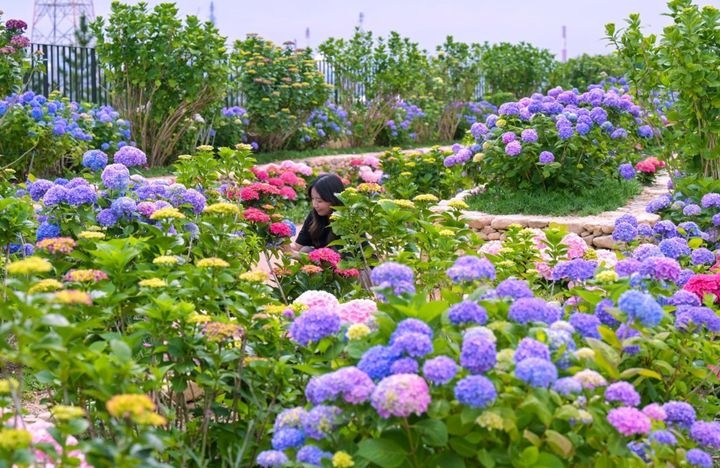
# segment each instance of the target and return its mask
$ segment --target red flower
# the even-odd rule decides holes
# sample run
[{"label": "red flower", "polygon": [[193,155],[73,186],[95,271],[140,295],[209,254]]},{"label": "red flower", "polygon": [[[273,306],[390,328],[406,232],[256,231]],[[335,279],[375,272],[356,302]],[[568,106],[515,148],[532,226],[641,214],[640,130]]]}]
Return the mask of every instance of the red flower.
[{"label": "red flower", "polygon": [[683,287],[683,289],[693,293],[699,297],[702,300],[705,294],[714,294],[716,303],[720,297],[720,274],[698,274],[691,277]]},{"label": "red flower", "polygon": [[244,201],[259,200],[259,193],[252,187],[245,187],[240,190],[240,198]]},{"label": "red flower", "polygon": [[254,208],[248,208],[243,212],[243,216],[247,221],[262,223],[266,223],[270,221],[270,216],[261,210]]},{"label": "red flower", "polygon": [[359,270],[355,268],[343,269],[339,268],[335,268],[335,273],[343,277],[358,277],[359,275]]},{"label": "red flower", "polygon": [[267,183],[274,186],[281,187],[284,185],[284,181],[281,178],[277,177],[272,177],[267,180]]},{"label": "red flower", "polygon": [[324,261],[335,267],[337,266],[341,259],[341,257],[338,253],[333,250],[329,248],[320,248],[312,251],[308,254],[308,258],[314,263],[319,264]]},{"label": "red flower", "polygon": [[270,225],[269,230],[271,234],[282,237],[291,237],[292,233],[290,227],[286,224],[282,222],[275,222]]},{"label": "red flower", "polygon": [[251,169],[251,170],[259,180],[266,180],[268,177],[268,173],[265,171],[255,166],[254,165]]},{"label": "red flower", "polygon": [[297,194],[295,190],[291,187],[287,186],[285,186],[280,189],[280,195],[285,199],[293,201],[297,199]]},{"label": "red flower", "polygon": [[292,172],[286,171],[286,172],[281,173],[280,178],[285,184],[290,185],[303,185],[303,180],[298,177]]}]

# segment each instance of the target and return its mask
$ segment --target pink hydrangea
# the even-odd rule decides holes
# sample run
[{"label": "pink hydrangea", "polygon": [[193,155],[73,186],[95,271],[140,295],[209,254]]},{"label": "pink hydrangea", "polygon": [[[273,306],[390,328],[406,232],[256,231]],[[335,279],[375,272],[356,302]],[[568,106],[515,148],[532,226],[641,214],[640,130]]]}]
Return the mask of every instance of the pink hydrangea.
[{"label": "pink hydrangea", "polygon": [[493,255],[497,255],[500,250],[503,246],[501,241],[497,240],[487,242],[482,245],[478,251],[479,253]]},{"label": "pink hydrangea", "polygon": [[328,292],[319,290],[309,290],[304,292],[292,302],[305,305],[309,308],[320,307],[330,308],[334,310],[339,306],[339,301],[334,295]]},{"label": "pink hydrangea", "polygon": [[626,436],[630,436],[636,434],[645,434],[649,433],[651,426],[650,418],[638,409],[631,407],[621,407],[609,410],[607,417],[608,421],[617,431]]},{"label": "pink hydrangea", "polygon": [[380,170],[373,170],[368,166],[359,166],[359,176],[364,182],[371,183],[378,183],[382,177],[384,171]]},{"label": "pink hydrangea", "polygon": [[319,248],[312,251],[308,254],[309,260],[316,264],[320,264],[325,261],[334,267],[341,261],[341,257],[338,253],[331,249],[326,247],[324,248]]},{"label": "pink hydrangea", "polygon": [[663,421],[666,419],[667,415],[665,411],[662,406],[656,403],[651,403],[643,408],[642,411],[646,416],[653,420],[659,421]]},{"label": "pink hydrangea", "polygon": [[547,280],[551,280],[553,270],[548,263],[543,261],[542,262],[538,261],[540,262],[535,262],[535,268],[541,276]]},{"label": "pink hydrangea", "polygon": [[570,259],[583,257],[588,248],[587,244],[578,234],[574,233],[570,233],[565,235],[561,241],[564,244],[568,246],[567,255],[569,259]]},{"label": "pink hydrangea", "polygon": [[617,253],[614,251],[606,249],[597,249],[596,252],[597,259],[599,263],[609,269],[614,268],[618,260]]},{"label": "pink hydrangea", "polygon": [[[54,427],[52,423],[42,420],[37,421],[26,425],[25,429],[32,434],[32,441],[34,445],[41,444],[48,444],[54,447],[58,455],[62,454],[62,446],[53,438],[48,430]],[[53,466],[54,460],[41,450],[35,450],[35,461],[42,466]],[[92,468],[92,465],[88,464],[83,453],[79,450],[72,450],[67,454],[79,460],[79,467],[84,468]],[[77,439],[72,436],[68,436],[66,440],[66,446],[70,449],[78,445]]]},{"label": "pink hydrangea", "polygon": [[372,320],[373,317],[378,308],[375,301],[367,299],[355,299],[350,301],[340,304],[337,311],[341,319],[342,323],[356,324],[357,323],[367,323]]},{"label": "pink hydrangea", "polygon": [[371,396],[371,403],[381,417],[386,418],[394,416],[405,418],[414,413],[418,416],[425,413],[431,400],[428,385],[423,378],[415,374],[395,374],[381,380],[377,385]]}]

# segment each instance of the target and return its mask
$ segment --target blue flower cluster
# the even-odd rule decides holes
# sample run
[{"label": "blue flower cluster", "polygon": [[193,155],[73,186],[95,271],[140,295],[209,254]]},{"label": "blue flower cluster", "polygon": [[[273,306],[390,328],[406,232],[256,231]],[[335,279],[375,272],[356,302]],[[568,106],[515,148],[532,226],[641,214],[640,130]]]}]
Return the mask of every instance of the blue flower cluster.
[{"label": "blue flower cluster", "polygon": [[396,295],[415,292],[414,279],[414,274],[411,268],[396,262],[386,262],[372,269],[370,276],[373,285],[382,290],[390,289]]},{"label": "blue flower cluster", "polygon": [[495,279],[496,274],[494,265],[488,259],[470,255],[466,255],[458,258],[451,267],[447,269],[446,274],[454,283],[459,283],[465,281],[469,281],[485,279]]},{"label": "blue flower cluster", "polygon": [[340,318],[336,311],[331,308],[317,306],[304,311],[293,322],[290,328],[289,333],[290,337],[296,342],[304,346],[336,333],[340,330],[341,324]]}]

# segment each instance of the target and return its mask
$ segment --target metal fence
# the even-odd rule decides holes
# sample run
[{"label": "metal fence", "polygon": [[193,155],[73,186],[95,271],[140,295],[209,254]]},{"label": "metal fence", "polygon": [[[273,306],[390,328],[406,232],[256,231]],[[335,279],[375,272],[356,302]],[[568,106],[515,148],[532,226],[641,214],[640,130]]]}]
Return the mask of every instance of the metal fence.
[{"label": "metal fence", "polygon": [[[51,45],[43,44],[31,44],[31,51],[33,59],[38,64],[42,64],[41,72],[35,72],[29,78],[28,90],[47,96],[53,91],[57,91],[62,95],[74,101],[81,102],[88,102],[100,105],[110,105],[110,94],[97,57],[96,49],[84,47]],[[332,98],[338,105],[340,88],[345,92],[351,91],[357,99],[365,96],[365,90],[361,84],[352,84],[344,83],[342,87],[336,86],[336,77],[332,66],[324,60],[316,60],[316,67],[328,84],[333,85]],[[229,90],[226,99],[226,106],[244,105],[244,97],[241,91]],[[482,79],[475,88],[475,100],[481,100],[483,95]],[[229,76],[229,82],[233,82],[235,77]]]}]

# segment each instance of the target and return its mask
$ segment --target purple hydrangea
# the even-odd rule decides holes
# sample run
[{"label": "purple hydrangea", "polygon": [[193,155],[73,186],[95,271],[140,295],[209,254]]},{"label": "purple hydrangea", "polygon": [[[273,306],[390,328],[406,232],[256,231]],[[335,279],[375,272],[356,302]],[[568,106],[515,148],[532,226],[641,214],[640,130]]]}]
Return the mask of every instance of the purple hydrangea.
[{"label": "purple hydrangea", "polygon": [[657,430],[651,432],[649,438],[650,440],[655,441],[661,444],[666,445],[675,446],[677,443],[677,439],[673,433],[667,430]]},{"label": "purple hydrangea", "polygon": [[121,164],[112,164],[107,166],[106,166],[101,175],[101,178],[103,183],[107,189],[112,190],[124,191],[129,187],[130,179],[130,175],[127,167]]},{"label": "purple hydrangea", "polygon": [[87,168],[94,172],[100,171],[105,168],[108,162],[108,157],[103,151],[99,150],[89,150],[84,153],[82,157],[82,166]]},{"label": "purple hydrangea", "polygon": [[143,166],[147,165],[147,158],[145,153],[141,150],[135,147],[127,145],[119,149],[113,156],[114,163],[123,165],[127,167],[139,166]]},{"label": "purple hydrangea", "polygon": [[595,309],[595,314],[602,324],[606,325],[613,328],[617,327],[620,323],[607,309],[614,306],[612,299],[605,298],[598,302]]},{"label": "purple hydrangea", "polygon": [[407,333],[418,333],[423,334],[431,338],[433,337],[433,332],[429,325],[418,319],[409,318],[411,319],[405,319],[399,322],[391,336],[389,342],[391,346],[397,338]]},{"label": "purple hydrangea", "polygon": [[704,326],[709,331],[715,333],[720,332],[720,317],[710,308],[702,306],[696,306],[692,307],[682,307],[677,310],[675,325],[677,329],[686,330],[691,322],[700,327]]},{"label": "purple hydrangea", "polygon": [[117,218],[128,217],[135,213],[137,209],[137,205],[135,201],[131,198],[127,197],[119,197],[113,201],[110,208],[114,214]]},{"label": "purple hydrangea", "polygon": [[299,449],[297,453],[296,458],[298,462],[303,463],[309,464],[315,466],[321,466],[322,460],[327,459],[331,459],[333,454],[329,452],[321,450],[319,447],[312,445],[306,445]]},{"label": "purple hydrangea", "polygon": [[520,142],[516,141],[510,141],[505,147],[505,153],[510,156],[516,156],[520,154],[522,150],[522,146]]},{"label": "purple hydrangea", "polygon": [[495,342],[483,336],[476,334],[465,335],[462,342],[460,358],[460,365],[474,374],[486,372],[493,368],[496,363],[496,346]]},{"label": "purple hydrangea", "polygon": [[689,306],[698,306],[701,304],[700,300],[697,295],[691,292],[686,290],[680,289],[673,294],[668,301],[669,305],[680,306],[684,305]]},{"label": "purple hydrangea", "polygon": [[642,262],[644,260],[650,257],[660,257],[664,256],[664,255],[658,246],[653,244],[645,243],[641,244],[635,248],[632,254],[633,258]]},{"label": "purple hydrangea", "polygon": [[690,428],[690,435],[698,444],[715,449],[720,449],[720,422],[695,421]]},{"label": "purple hydrangea", "polygon": [[433,352],[432,339],[425,334],[414,332],[408,332],[400,335],[395,338],[391,346],[396,353],[400,355],[404,354],[413,357],[422,357]]},{"label": "purple hydrangea", "polygon": [[543,322],[550,324],[559,319],[559,312],[553,309],[542,298],[528,297],[524,297],[516,300],[510,307],[508,314],[509,319],[522,324],[533,322]]},{"label": "purple hydrangea", "polygon": [[[623,323],[618,328],[616,331],[616,335],[618,339],[622,342],[635,337],[640,336],[640,332]],[[628,345],[623,347],[623,352],[629,355],[633,355],[638,353],[640,349],[639,345]]]},{"label": "purple hydrangea", "polygon": [[700,449],[694,448],[687,451],[686,456],[686,461],[692,466],[703,468],[713,468],[713,460],[711,456],[707,453]]},{"label": "purple hydrangea", "polygon": [[556,366],[551,362],[547,360],[535,357],[530,357],[517,363],[515,370],[515,376],[532,387],[541,388],[548,388],[557,380],[558,374]]},{"label": "purple hydrangea", "polygon": [[53,206],[67,201],[68,191],[66,188],[61,185],[52,185],[45,193],[42,199],[44,206]]},{"label": "purple hydrangea", "polygon": [[345,402],[353,404],[359,404],[368,400],[374,388],[374,384],[370,376],[358,368],[352,366],[339,369],[336,371],[326,374],[312,377],[306,387],[305,394],[307,398],[312,404],[316,405],[342,398]]},{"label": "purple hydrangea", "polygon": [[626,180],[634,179],[636,175],[636,171],[632,164],[628,163],[623,163],[618,166],[618,171],[621,177]]},{"label": "purple hydrangea", "polygon": [[198,214],[202,213],[206,205],[206,199],[204,195],[194,189],[188,189],[183,193],[182,198],[182,204],[187,204],[191,206],[194,214]]},{"label": "purple hydrangea", "polygon": [[459,403],[474,408],[484,408],[488,406],[495,400],[497,393],[492,381],[481,375],[472,375],[464,378],[457,382],[454,391],[455,397]]},{"label": "purple hydrangea", "polygon": [[370,276],[373,285],[381,289],[392,289],[394,294],[398,295],[404,293],[415,293],[414,280],[414,274],[411,268],[396,262],[386,262],[372,269]]},{"label": "purple hydrangea", "polygon": [[390,371],[390,375],[399,374],[414,374],[418,373],[419,367],[417,360],[409,357],[401,358],[395,361],[391,364]]},{"label": "purple hydrangea", "polygon": [[640,396],[631,383],[620,381],[609,385],[605,391],[605,400],[608,402],[617,402],[622,404],[625,406],[636,406],[640,404]]},{"label": "purple hydrangea", "polygon": [[670,196],[666,194],[667,195],[662,195],[650,201],[646,207],[646,212],[651,213],[656,213],[670,206],[671,202]]},{"label": "purple hydrangea", "polygon": [[551,273],[551,280],[557,280],[566,279],[572,281],[584,281],[593,278],[597,265],[597,261],[591,260],[586,260],[582,258],[575,258],[568,261],[561,261],[556,264]]},{"label": "purple hydrangea", "polygon": [[311,342],[315,342],[325,337],[335,334],[340,330],[341,322],[340,318],[336,311],[330,308],[324,307],[311,307],[295,319],[290,328],[289,333],[291,339],[303,346],[307,345]]},{"label": "purple hydrangea", "polygon": [[666,256],[675,259],[679,259],[680,257],[690,255],[691,250],[686,239],[679,237],[672,237],[667,239],[663,239],[658,245],[661,252]]},{"label": "purple hydrangea", "polygon": [[664,280],[676,282],[680,276],[681,266],[676,259],[665,257],[650,257],[643,261],[640,266],[639,273],[644,276],[660,281]]},{"label": "purple hydrangea", "polygon": [[524,129],[521,133],[521,138],[522,142],[527,143],[534,143],[538,141],[538,135],[536,130],[531,128],[526,128],[528,129]]},{"label": "purple hydrangea", "polygon": [[452,380],[457,373],[458,367],[457,363],[452,359],[446,356],[438,356],[428,360],[424,364],[422,369],[424,377],[431,383],[437,385],[442,385]]},{"label": "purple hydrangea", "polygon": [[609,410],[607,417],[608,422],[619,432],[626,436],[631,436],[637,434],[648,434],[651,428],[651,421],[646,415],[636,408],[630,407],[620,407]]},{"label": "purple hydrangea", "polygon": [[425,379],[415,374],[395,374],[381,380],[376,387],[371,397],[371,403],[381,417],[386,418],[393,416],[404,418],[412,414],[421,415],[426,412],[431,400],[429,389]]},{"label": "purple hydrangea", "polygon": [[665,422],[669,424],[673,424],[686,429],[689,429],[696,420],[696,413],[694,408],[689,404],[685,402],[675,401],[671,401],[664,404],[662,407],[666,414]]},{"label": "purple hydrangea", "polygon": [[267,450],[259,453],[256,459],[256,463],[260,466],[266,468],[271,468],[280,467],[289,463],[289,460],[287,456],[284,452],[277,450]]},{"label": "purple hydrangea", "polygon": [[640,125],[637,130],[637,134],[642,138],[649,138],[653,137],[654,134],[653,129],[650,125]]},{"label": "purple hydrangea", "polygon": [[654,233],[662,238],[668,238],[678,236],[677,227],[671,220],[661,220],[656,223],[653,227]]},{"label": "purple hydrangea", "polygon": [[112,210],[108,208],[102,210],[96,215],[96,219],[97,223],[101,226],[108,227],[115,225],[118,221],[118,217],[114,214]]},{"label": "purple hydrangea", "polygon": [[550,361],[550,351],[547,345],[529,337],[524,337],[519,343],[514,353],[514,362],[517,363],[529,358],[538,358]]},{"label": "purple hydrangea", "polygon": [[711,192],[706,194],[702,196],[700,204],[702,208],[720,207],[720,193]]},{"label": "purple hydrangea", "polygon": [[684,216],[696,216],[700,214],[702,210],[700,206],[696,204],[689,204],[685,206],[684,206],[682,211]]},{"label": "purple hydrangea", "polygon": [[547,164],[551,163],[555,161],[555,157],[553,153],[549,151],[542,151],[539,155],[539,156],[538,160],[540,164]]},{"label": "purple hydrangea", "polygon": [[511,279],[506,279],[499,283],[495,289],[497,296],[502,297],[507,297],[515,299],[526,298],[533,298],[534,295],[528,284],[525,280],[520,280],[509,278]]},{"label": "purple hydrangea", "polygon": [[340,425],[340,417],[342,414],[342,410],[335,406],[319,405],[306,412],[301,414],[301,420],[303,431],[307,437],[317,440],[325,439],[329,435]]},{"label": "purple hydrangea", "polygon": [[482,325],[487,322],[488,316],[485,308],[470,300],[465,300],[456,304],[455,304],[449,309],[448,316],[449,321],[456,325],[460,325],[470,323]]},{"label": "purple hydrangea", "polygon": [[67,196],[67,201],[70,205],[74,206],[78,206],[86,204],[94,204],[97,200],[97,194],[94,188],[88,185],[80,185],[68,190]]},{"label": "purple hydrangea", "polygon": [[516,135],[514,132],[510,131],[508,132],[504,132],[501,136],[501,140],[504,145],[506,145],[511,142],[516,141]]},{"label": "purple hydrangea", "polygon": [[55,185],[54,183],[48,180],[44,179],[38,179],[33,182],[29,182],[27,185],[27,189],[30,196],[34,201],[39,201],[45,194],[49,189]]},{"label": "purple hydrangea", "polygon": [[555,381],[553,385],[553,390],[562,395],[579,394],[582,390],[582,386],[580,382],[572,377],[564,377]]},{"label": "purple hydrangea", "polygon": [[446,274],[454,283],[459,283],[465,281],[470,281],[482,279],[495,279],[496,274],[494,265],[488,259],[470,255],[466,255],[458,258],[451,267],[447,269]]},{"label": "purple hydrangea", "polygon": [[597,316],[580,312],[576,312],[570,315],[569,321],[572,326],[580,333],[580,335],[586,338],[600,338],[600,334],[598,328],[601,324],[600,320]]},{"label": "purple hydrangea", "polygon": [[700,247],[692,251],[691,256],[691,261],[693,265],[711,265],[715,263],[716,259],[714,253],[708,249],[704,247]]}]

